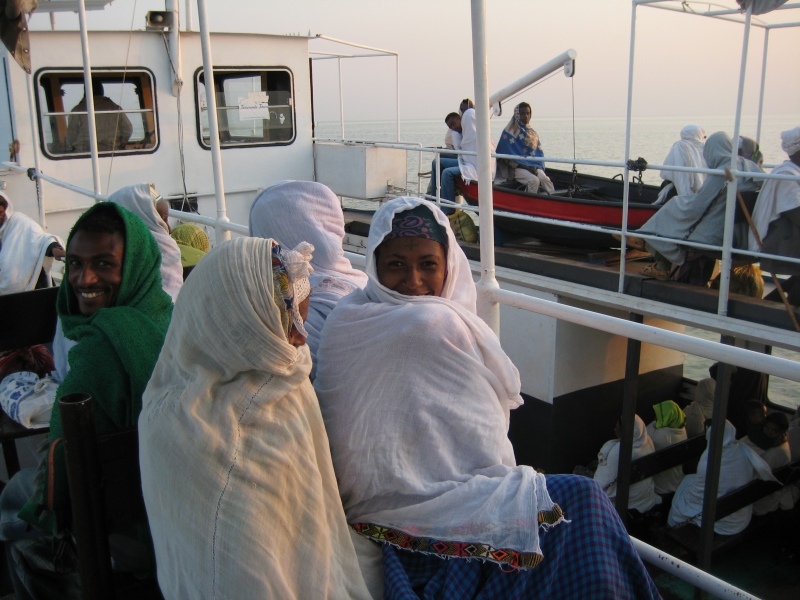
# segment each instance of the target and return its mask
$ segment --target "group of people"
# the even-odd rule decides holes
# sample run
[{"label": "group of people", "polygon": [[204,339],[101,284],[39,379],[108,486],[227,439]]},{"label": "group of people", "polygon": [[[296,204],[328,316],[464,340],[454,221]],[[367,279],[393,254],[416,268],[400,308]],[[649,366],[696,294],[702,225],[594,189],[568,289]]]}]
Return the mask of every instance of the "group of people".
[{"label": "group of people", "polygon": [[[496,171],[497,181],[516,181],[529,193],[543,192],[551,195],[556,190],[545,171],[544,155],[538,133],[531,125],[532,107],[525,101],[515,106],[513,116],[504,130],[495,150],[497,154],[510,155],[517,158],[498,158]],[[477,156],[468,154],[440,154],[438,168],[435,158],[432,162],[430,183],[426,195],[436,196],[436,189],[440,190],[439,197],[454,203],[456,199],[456,181],[459,177],[466,183],[478,181]],[[450,113],[444,118],[448,129],[445,141],[446,148],[473,153],[477,151],[477,134],[475,110],[471,99],[463,99],[457,112]],[[444,207],[446,214],[453,209]]]},{"label": "group of people", "polygon": [[[791,450],[789,420],[784,413],[777,411],[767,414],[767,406],[756,400],[751,400],[745,408],[747,434],[737,439],[736,429],[730,421],[724,421],[725,430],[724,435],[718,497],[736,489],[756,479],[775,480],[772,471],[791,463],[793,453],[800,454],[800,447]],[[669,504],[667,522],[673,528],[690,522],[701,526],[708,456],[708,447],[700,457],[696,472],[684,475],[683,466],[676,466],[630,485],[628,506],[631,511],[643,515],[666,500]],[[697,400],[688,406],[686,414],[672,399],[653,405],[655,419],[646,426],[639,416],[635,416],[631,460],[638,459],[688,439],[686,431],[691,431],[690,437],[705,434],[710,441],[711,426],[706,429],[704,420],[699,431],[687,416],[693,404],[706,402],[706,389],[697,388],[696,393]],[[791,510],[800,498],[800,489],[794,485],[787,486],[745,508],[715,522],[715,532],[722,535],[733,535],[747,528],[753,514],[762,515],[779,509]],[[605,443],[598,454],[598,462],[593,477],[613,502],[616,496],[620,452],[621,422],[615,426],[616,438]]]},{"label": "group of people", "polygon": [[[717,246],[722,245],[728,180],[722,175],[666,169],[661,171],[664,184],[656,202],[664,205],[637,231],[665,239],[630,237],[627,241],[629,246],[649,252],[655,259],[654,264],[642,273],[660,280],[676,279],[706,286],[713,269],[714,257],[675,242],[681,240]],[[740,172],[735,181],[739,192],[759,192],[752,213],[752,226],[743,218],[737,220],[734,233],[734,247],[780,256],[800,257],[800,180],[776,179],[763,180],[755,175],[762,172],[763,157],[757,142],[747,137],[739,137],[735,169]],[[703,129],[696,125],[688,125],[681,132],[681,139],[673,145],[664,162],[667,167],[722,169],[730,165],[734,144],[725,132],[714,133],[706,139]],[[800,126],[781,133],[782,148],[788,156],[787,160],[773,170],[771,174],[800,176]],[[792,276],[786,286],[793,304],[800,303],[800,287],[793,294],[791,290],[800,275],[800,265],[777,259],[765,258],[760,261],[762,270]]]},{"label": "group of people", "polygon": [[[185,282],[175,279],[180,261],[149,216],[158,199],[148,184],[119,190],[110,201],[91,207],[76,223],[66,244],[66,265],[57,305],[63,341],[54,343],[55,363],[66,365],[57,396],[80,390],[94,395],[98,434],[139,425],[141,478],[149,522],[111,545],[116,567],[139,571],[155,568],[165,598],[266,597],[395,598],[420,593],[429,597],[659,597],[618,516],[599,486],[589,479],[567,475],[546,476],[516,462],[507,434],[510,412],[521,404],[519,375],[494,334],[476,314],[476,290],[466,258],[440,208],[419,198],[398,198],[383,205],[374,215],[368,241],[366,275],[352,268],[341,247],[345,227],[338,200],[323,184],[283,181],[261,192],[251,209],[251,236],[219,244],[202,259]],[[39,468],[20,471],[0,494],[0,528],[18,597],[63,598],[76,594],[77,579],[69,564],[67,520],[69,500],[64,471],[59,409],[53,409],[48,447]]]}]

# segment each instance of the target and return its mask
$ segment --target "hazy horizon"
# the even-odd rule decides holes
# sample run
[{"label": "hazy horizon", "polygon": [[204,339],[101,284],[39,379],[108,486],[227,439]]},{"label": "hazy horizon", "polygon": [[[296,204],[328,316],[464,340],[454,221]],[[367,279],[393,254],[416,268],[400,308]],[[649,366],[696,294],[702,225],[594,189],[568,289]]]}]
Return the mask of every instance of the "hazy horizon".
[{"label": "hazy horizon", "polygon": [[[403,0],[296,0],[291,6],[253,0],[207,1],[210,30],[301,35],[323,35],[400,52],[400,119],[435,119],[455,110],[463,97],[474,97],[470,3],[466,0]],[[514,100],[528,100],[539,118],[572,116],[573,106],[576,118],[622,117],[626,113],[632,3],[628,0],[564,0],[558,3],[541,0],[492,0],[486,3],[486,40],[490,91],[497,90],[570,48],[577,50],[576,76],[570,80],[559,73]],[[633,117],[732,115],[736,108],[743,25],[641,7],[637,9],[633,99]],[[365,58],[342,62],[345,120],[393,120],[396,109],[395,58]],[[771,30],[763,114],[793,116],[800,105],[800,70],[795,63],[800,55],[800,27]],[[90,29],[143,29],[146,10],[164,10],[164,0],[116,1],[105,10],[86,12]],[[338,75],[335,59],[314,62],[316,116],[322,121],[339,120]],[[757,111],[765,30],[754,27],[751,32],[742,115],[753,115]],[[77,16],[67,13],[56,13],[57,29],[77,29]],[[759,17],[766,22],[785,20],[800,21],[800,9]],[[50,26],[48,14],[33,14],[31,29],[46,29]],[[328,41],[310,40],[309,47],[327,52],[335,47]],[[192,2],[193,30],[199,30],[196,5]],[[734,0],[723,0],[726,7],[736,8]],[[185,13],[186,2],[178,1],[178,8]],[[360,51],[338,45],[338,50]]]}]

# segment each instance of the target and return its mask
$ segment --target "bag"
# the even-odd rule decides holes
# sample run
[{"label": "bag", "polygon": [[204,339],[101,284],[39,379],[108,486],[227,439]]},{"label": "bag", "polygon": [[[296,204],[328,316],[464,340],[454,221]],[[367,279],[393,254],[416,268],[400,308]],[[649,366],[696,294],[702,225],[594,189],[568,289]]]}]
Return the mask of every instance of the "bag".
[{"label": "bag", "polygon": [[478,243],[478,232],[477,227],[469,214],[461,209],[456,209],[453,214],[448,215],[450,225],[457,239],[463,241],[470,243]]},{"label": "bag", "polygon": [[20,371],[7,376],[0,383],[0,405],[10,418],[27,428],[40,428],[49,426],[51,413],[58,386],[48,375],[41,379],[36,373],[28,371]]}]

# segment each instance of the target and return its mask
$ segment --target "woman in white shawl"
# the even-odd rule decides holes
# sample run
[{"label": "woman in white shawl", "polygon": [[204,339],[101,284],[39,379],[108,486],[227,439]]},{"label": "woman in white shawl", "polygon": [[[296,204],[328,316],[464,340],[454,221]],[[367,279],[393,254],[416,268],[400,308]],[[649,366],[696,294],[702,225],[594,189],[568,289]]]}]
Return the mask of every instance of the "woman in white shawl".
[{"label": "woman in white shawl", "polygon": [[[621,428],[619,420],[615,427],[616,439],[610,440],[604,444],[598,454],[598,466],[593,478],[608,496],[612,500],[616,498],[619,461]],[[653,478],[648,478],[629,486],[629,508],[643,513],[649,510],[661,502],[661,498],[655,493]],[[639,416],[635,414],[634,429],[634,436],[632,452],[632,460],[654,453],[655,448],[649,436],[644,423]]]},{"label": "woman in white shawl", "polygon": [[[680,132],[680,139],[674,143],[663,162],[663,166],[667,166],[706,168],[706,162],[703,156],[704,141],[706,137],[705,132],[699,125],[687,125]],[[655,204],[662,204],[668,197],[673,195],[684,196],[698,192],[704,181],[705,174],[696,172],[676,171],[664,169],[659,172],[661,177],[666,183],[661,190]]]},{"label": "woman in white shawl", "polygon": [[[770,179],[765,182],[759,195],[752,216],[754,224],[763,243],[762,251],[766,253],[800,258],[800,179],[791,180],[778,180]],[[782,148],[787,154],[789,158],[773,170],[771,174],[792,176],[800,178],[800,126],[781,133]],[[778,272],[795,276],[800,274],[800,264],[786,262],[770,259],[761,259],[761,268],[769,272]],[[749,234],[749,250],[759,252],[759,246],[751,230]]]},{"label": "woman in white shawl", "polygon": [[266,239],[241,238],[219,245],[198,264],[175,308],[165,345],[145,393],[139,424],[142,485],[155,548],[160,588],[166,599],[369,598],[338,496],[323,420],[309,379],[310,355],[302,339],[304,298],[308,293],[309,245],[288,252]]},{"label": "woman in white shawl", "polygon": [[0,295],[29,291],[35,289],[43,268],[48,274],[54,256],[60,258],[64,257],[63,242],[59,237],[47,233],[32,219],[21,213],[15,213],[10,199],[4,194],[0,192]]},{"label": "woman in white shawl", "polygon": [[695,388],[694,399],[684,410],[686,418],[685,426],[687,438],[691,438],[706,433],[705,422],[712,418],[716,385],[715,377],[709,377],[698,381]]},{"label": "woman in white shawl", "polygon": [[[630,246],[644,248],[656,257],[656,263],[646,270],[642,273],[663,281],[671,278],[671,265],[683,265],[687,256],[687,247],[675,243],[670,239],[694,241],[711,245],[722,244],[726,197],[725,191],[727,180],[724,175],[708,175],[699,191],[693,194],[672,197],[637,232],[664,236],[663,240],[644,240],[632,237]],[[724,132],[717,132],[708,138],[703,149],[703,156],[709,168],[720,169],[730,164],[732,149],[730,137]],[[739,175],[737,190],[742,191],[756,190],[761,181]],[[750,172],[763,172],[756,164],[739,156],[736,163],[736,170]]]},{"label": "woman in white shawl", "polygon": [[[763,480],[775,480],[767,463],[751,448],[735,439],[736,429],[729,421],[725,421],[725,429],[723,443],[718,493],[719,497],[752,481],[757,477]],[[708,447],[700,457],[696,474],[686,475],[674,495],[668,519],[668,525],[674,527],[690,522],[701,526],[708,456]],[[715,522],[714,531],[721,535],[732,535],[743,531],[750,522],[753,510],[751,505]],[[712,426],[708,428],[706,435],[707,440],[711,439]]]},{"label": "woman in white shawl", "polygon": [[108,201],[121,205],[141,218],[155,238],[161,251],[161,269],[162,285],[164,289],[175,301],[183,283],[183,270],[180,251],[175,240],[170,237],[168,226],[157,211],[156,205],[162,198],[151,184],[138,184],[122,188],[110,195]]},{"label": "woman in white shawl", "polygon": [[[469,264],[448,225],[447,217],[434,205],[418,198],[400,197],[385,203],[374,215],[366,248],[368,286],[345,297],[328,317],[319,348],[316,387],[330,441],[340,491],[348,522],[363,536],[383,544],[386,598],[436,585],[436,597],[514,597],[538,593],[542,597],[597,592],[597,597],[650,597],[654,589],[606,497],[588,478],[556,475],[548,481],[529,466],[517,466],[507,434],[510,410],[521,404],[519,374],[490,329],[475,315],[476,291]],[[571,523],[562,523],[562,512],[549,496],[555,492]],[[613,560],[600,557],[599,547],[613,547]],[[610,537],[596,544],[588,540],[599,532]],[[597,513],[581,515],[579,506]]]},{"label": "woman in white shawl", "polygon": [[[673,400],[668,400],[653,406],[656,419],[647,425],[647,431],[656,451],[663,449],[687,439],[686,425],[686,416],[679,406]],[[662,495],[675,492],[684,476],[682,466],[678,465],[654,475],[655,492]]]},{"label": "woman in white shawl", "polygon": [[342,297],[366,285],[367,277],[364,273],[354,268],[344,255],[342,244],[345,235],[343,214],[339,200],[328,187],[319,183],[307,181],[283,181],[269,187],[258,196],[251,207],[249,223],[251,237],[275,238],[288,247],[293,247],[301,241],[306,241],[312,244],[315,250],[312,260],[314,271],[310,277],[312,289],[308,317],[305,325],[308,332],[307,342],[312,355],[312,380],[315,374],[317,350],[321,331],[327,317]]}]

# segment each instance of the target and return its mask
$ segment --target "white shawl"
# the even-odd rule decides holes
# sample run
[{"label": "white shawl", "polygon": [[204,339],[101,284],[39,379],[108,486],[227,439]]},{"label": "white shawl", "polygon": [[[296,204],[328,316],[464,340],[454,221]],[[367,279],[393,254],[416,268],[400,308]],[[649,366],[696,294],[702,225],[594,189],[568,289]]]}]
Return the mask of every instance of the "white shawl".
[{"label": "white shawl", "polygon": [[[744,485],[758,477],[763,480],[775,480],[767,463],[751,448],[735,439],[736,428],[726,420],[723,443],[718,493],[717,498]],[[674,496],[668,520],[669,526],[674,527],[690,521],[700,526],[703,506],[708,456],[708,447],[700,457],[696,474],[685,476]],[[738,533],[745,529],[749,523],[752,515],[752,504],[726,517],[715,522],[714,531],[722,535],[730,535]],[[709,427],[705,438],[710,441],[713,427]]]},{"label": "white shawl", "polygon": [[[605,443],[598,454],[598,466],[593,478],[611,499],[615,499],[617,491],[617,480],[619,464],[620,439],[613,439]],[[662,501],[655,493],[653,478],[648,478],[630,486],[628,506],[643,513]],[[632,460],[651,454],[655,451],[653,443],[641,418],[636,414],[634,425],[634,436],[632,452]]]},{"label": "white shawl", "polygon": [[251,207],[249,220],[250,234],[255,237],[274,238],[286,248],[295,248],[302,240],[311,243],[315,248],[312,258],[313,272],[310,277],[312,289],[305,327],[308,332],[307,342],[312,355],[312,380],[315,372],[317,349],[321,332],[327,317],[342,297],[366,285],[367,275],[354,268],[344,255],[342,244],[345,233],[343,215],[339,200],[328,187],[320,183],[303,181],[283,181],[267,188],[258,196]]},{"label": "white shawl", "polygon": [[111,195],[108,200],[122,206],[142,219],[157,241],[161,252],[161,265],[162,287],[175,301],[183,283],[183,270],[180,251],[176,242],[170,236],[167,226],[156,210],[155,204],[161,198],[150,184],[138,184],[122,188]]},{"label": "white shawl", "polygon": [[[328,318],[320,343],[316,387],[328,432],[340,490],[349,523],[386,525],[417,536],[453,541],[479,542],[522,552],[540,554],[537,530],[538,512],[553,510],[542,475],[527,466],[517,466],[507,433],[510,410],[521,404],[519,374],[492,331],[475,314],[476,292],[467,259],[449,227],[447,217],[434,205],[418,198],[396,198],[379,208],[372,220],[366,253],[369,281],[364,291],[357,291],[341,301]],[[448,233],[447,275],[441,297],[401,295],[378,283],[375,251],[390,230],[394,214],[424,203]]]},{"label": "white shawl", "polygon": [[[753,221],[762,242],[767,234],[771,223],[779,218],[781,213],[800,207],[800,180],[795,181],[770,179],[765,181],[758,197],[752,216]],[[800,178],[800,167],[790,160],[786,160],[772,171],[772,174],[781,175],[792,175]],[[749,247],[750,251],[759,251],[758,244],[751,230],[748,234]]]},{"label": "white shawl", "polygon": [[139,420],[142,485],[157,558],[159,583],[166,598],[224,598],[249,599],[280,598],[368,598],[339,498],[327,438],[316,397],[309,380],[310,356],[305,346],[297,349],[287,342],[272,295],[271,240],[239,238],[216,247],[196,267],[176,305],[165,344],[143,398],[143,409]]},{"label": "white shawl", "polygon": [[[477,152],[477,140],[476,117],[474,108],[469,108],[463,113],[461,121],[462,127],[461,140],[459,149],[465,151]],[[465,182],[478,181],[477,164],[477,155],[459,155],[458,159],[461,175]]]},{"label": "white shawl", "polygon": [[687,438],[692,438],[705,432],[705,421],[712,418],[716,385],[716,381],[713,378],[709,377],[698,381],[695,389],[694,400],[683,410],[686,417],[685,430],[686,428]]},{"label": "white shawl", "polygon": [[59,237],[45,232],[36,221],[21,213],[14,213],[11,201],[3,194],[3,198],[7,201],[6,218],[0,229],[0,295],[34,290],[46,259],[45,254],[49,246],[54,242],[64,245]]},{"label": "white shawl", "polygon": [[[694,167],[703,168],[707,166],[703,154],[705,132],[699,125],[688,125],[680,131],[680,140],[674,143],[663,162],[664,166]],[[704,182],[705,174],[670,170],[665,169],[660,171],[661,178],[672,182],[679,196],[697,193]],[[663,202],[660,193],[658,204]]]},{"label": "white shawl", "polygon": [[[647,431],[656,451],[678,443],[687,439],[687,433],[685,428],[676,428],[666,427],[656,428],[656,420],[647,425]],[[656,494],[666,494],[676,491],[684,475],[682,466],[678,465],[654,475],[653,479]]]}]

